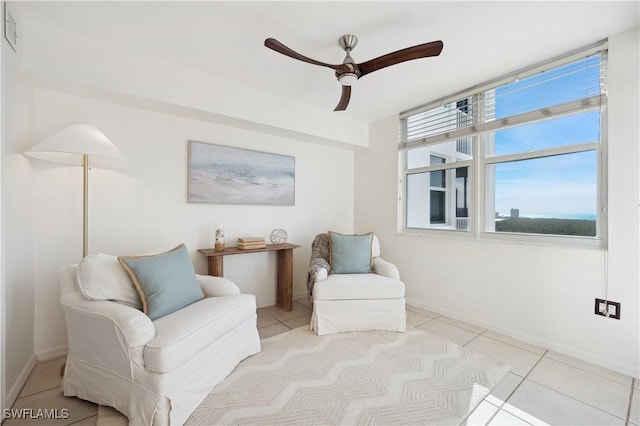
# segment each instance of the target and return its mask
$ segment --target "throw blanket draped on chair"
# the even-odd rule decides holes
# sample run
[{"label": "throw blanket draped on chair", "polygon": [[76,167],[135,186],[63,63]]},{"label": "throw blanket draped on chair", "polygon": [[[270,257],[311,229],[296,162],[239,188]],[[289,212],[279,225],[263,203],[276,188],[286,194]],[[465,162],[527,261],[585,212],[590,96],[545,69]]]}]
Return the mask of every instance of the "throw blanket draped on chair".
[{"label": "throw blanket draped on chair", "polygon": [[308,299],[312,298],[314,284],[317,280],[317,276],[320,270],[324,268],[328,272],[330,268],[328,260],[329,258],[329,239],[328,234],[323,233],[316,236],[312,244],[312,249],[309,272],[307,278]]}]

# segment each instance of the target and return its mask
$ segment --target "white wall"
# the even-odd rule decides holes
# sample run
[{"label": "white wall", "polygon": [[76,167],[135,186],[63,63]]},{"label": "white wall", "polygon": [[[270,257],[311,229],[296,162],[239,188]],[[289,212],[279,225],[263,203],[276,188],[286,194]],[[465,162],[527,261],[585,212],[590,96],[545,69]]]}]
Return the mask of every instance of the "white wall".
[{"label": "white wall", "polygon": [[[96,126],[115,143],[134,165],[131,169],[92,169],[90,175],[89,253],[132,254],[172,247],[184,241],[189,250],[197,272],[206,274],[206,259],[195,250],[210,247],[211,232],[218,225],[224,225],[227,244],[234,245],[237,237],[251,235],[268,236],[274,228],[283,228],[289,233],[289,241],[303,246],[294,251],[294,295],[306,294],[306,277],[312,240],[315,234],[331,229],[351,232],[353,223],[353,151],[189,119],[39,88],[35,90],[34,112],[34,143],[73,123],[87,123]],[[80,261],[82,236],[81,169],[33,159],[36,172],[35,208],[36,212],[36,236],[35,351],[40,356],[51,356],[64,351],[66,336],[63,314],[58,303],[59,296],[57,272],[60,265]],[[288,155],[295,157],[296,177],[295,206],[268,206],[187,204],[187,148],[189,139]],[[225,276],[236,282],[243,291],[256,294],[259,306],[275,304],[275,253],[262,253],[225,257]]]},{"label": "white wall", "polygon": [[640,138],[638,96],[638,29],[610,37],[609,67],[609,299],[621,302],[621,321],[593,315],[594,299],[604,297],[603,270],[603,252],[595,250],[546,247],[462,239],[408,236],[397,234],[398,162],[398,118],[394,116],[373,123],[370,128],[370,149],[357,151],[355,162],[355,232],[375,231],[381,239],[382,255],[398,265],[407,287],[407,299],[414,304],[455,317],[637,377],[639,369],[639,244],[638,201],[639,185],[638,142]]},{"label": "white wall", "polygon": [[[33,172],[31,164],[22,153],[30,146],[32,139],[31,135],[33,110],[33,89],[26,74],[22,70],[22,56],[14,52],[2,36],[2,162],[1,166],[2,202],[2,274],[1,283],[3,291],[3,370],[0,374],[3,382],[2,404],[3,408],[12,404],[35,363],[34,352],[34,279],[33,268],[34,260],[33,237]],[[20,15],[18,10],[9,8],[15,20],[20,24]],[[18,53],[22,46],[18,38]]]}]

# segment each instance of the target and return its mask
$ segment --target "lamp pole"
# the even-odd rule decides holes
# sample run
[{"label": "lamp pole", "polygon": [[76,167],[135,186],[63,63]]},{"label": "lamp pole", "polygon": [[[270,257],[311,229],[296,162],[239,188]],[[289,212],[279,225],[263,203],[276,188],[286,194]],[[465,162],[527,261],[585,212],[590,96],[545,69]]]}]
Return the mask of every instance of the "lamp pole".
[{"label": "lamp pole", "polygon": [[89,157],[87,154],[83,154],[82,162],[83,174],[83,255],[83,259],[87,256],[88,252],[88,183],[89,161]]}]

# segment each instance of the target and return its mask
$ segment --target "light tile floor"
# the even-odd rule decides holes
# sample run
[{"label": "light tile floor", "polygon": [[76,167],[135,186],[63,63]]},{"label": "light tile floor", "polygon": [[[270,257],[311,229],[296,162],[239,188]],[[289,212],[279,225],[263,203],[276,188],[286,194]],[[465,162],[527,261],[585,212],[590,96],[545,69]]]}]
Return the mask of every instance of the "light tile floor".
[{"label": "light tile floor", "polygon": [[[432,312],[409,306],[407,319],[409,325],[446,338],[456,343],[510,364],[513,369],[506,376],[464,421],[463,425],[537,425],[541,424],[562,425],[640,425],[639,387],[638,380],[546,349],[529,344],[489,330]],[[56,420],[8,419],[3,422],[5,426],[48,424],[85,426],[97,424],[97,405],[75,398],[66,398],[61,394],[59,373],[64,357],[38,363],[21,392],[14,406],[15,409],[27,408],[36,413],[38,409],[68,409],[69,418]],[[269,337],[309,323],[312,305],[305,299],[295,300],[292,312],[284,312],[274,306],[258,309],[258,327],[261,338]]]}]

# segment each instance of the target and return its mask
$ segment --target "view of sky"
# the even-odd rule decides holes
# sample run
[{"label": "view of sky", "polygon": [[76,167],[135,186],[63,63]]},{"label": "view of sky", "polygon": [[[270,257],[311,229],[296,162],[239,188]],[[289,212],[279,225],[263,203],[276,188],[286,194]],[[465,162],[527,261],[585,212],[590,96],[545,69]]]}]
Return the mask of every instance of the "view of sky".
[{"label": "view of sky", "polygon": [[[503,215],[509,215],[512,208],[518,208],[521,216],[595,219],[597,204],[597,156],[595,150],[564,155],[493,165],[495,176],[496,211]],[[509,84],[496,89],[495,114],[497,118],[555,105],[599,93],[599,74],[598,57],[594,56],[570,65]],[[580,143],[598,141],[600,136],[600,110],[593,110],[577,114],[538,122],[496,132],[495,139],[494,156],[525,152]],[[589,68],[583,68],[588,62]]]}]

